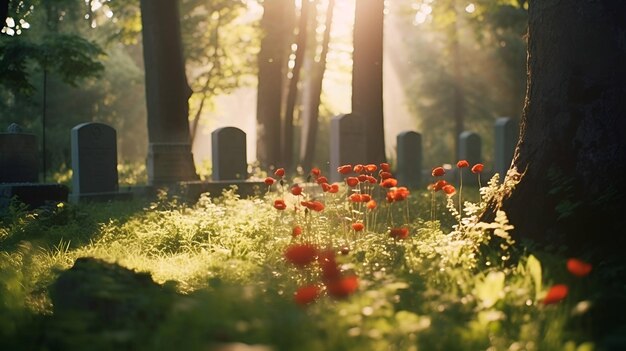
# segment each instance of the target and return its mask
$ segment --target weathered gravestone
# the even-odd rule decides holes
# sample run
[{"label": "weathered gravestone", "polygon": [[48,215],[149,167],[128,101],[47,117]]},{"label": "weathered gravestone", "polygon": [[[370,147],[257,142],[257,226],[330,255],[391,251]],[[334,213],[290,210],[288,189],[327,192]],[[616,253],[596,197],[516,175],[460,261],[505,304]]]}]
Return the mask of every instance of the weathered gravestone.
[{"label": "weathered gravestone", "polygon": [[117,196],[118,188],[117,153],[116,130],[106,124],[89,122],[77,125],[71,131],[71,150],[73,175],[72,180],[72,201],[78,201],[84,199],[110,199]]},{"label": "weathered gravestone", "polygon": [[214,130],[211,135],[212,139],[212,178],[214,181],[235,180],[243,180],[247,178],[247,165],[246,142],[246,135],[244,131],[235,127],[224,127]]},{"label": "weathered gravestone", "polygon": [[179,188],[178,190],[185,199],[192,202],[198,200],[202,193],[209,193],[213,196],[220,196],[225,190],[234,189],[238,195],[243,196],[259,195],[265,187],[264,183],[260,181],[248,179],[246,143],[246,133],[240,129],[233,127],[224,127],[212,131],[212,181],[186,181],[178,183]]},{"label": "weathered gravestone", "polygon": [[352,114],[345,114],[332,118],[330,128],[330,181],[334,182],[341,181],[342,177],[337,171],[338,167],[345,164],[364,164],[367,162],[366,157],[365,120]]},{"label": "weathered gravestone", "polygon": [[5,133],[0,133],[0,209],[6,208],[14,198],[30,207],[40,207],[49,202],[63,202],[68,200],[68,190],[66,186],[59,184],[38,184],[38,177],[39,163],[38,154],[37,139],[35,135],[23,132],[17,124],[11,124]]},{"label": "weathered gravestone", "polygon": [[459,136],[459,156],[460,160],[466,160],[470,163],[470,167],[477,163],[482,163],[481,148],[481,140],[480,136],[476,133],[469,131],[463,131]]},{"label": "weathered gravestone", "polygon": [[414,188],[420,187],[422,182],[422,141],[421,134],[413,131],[406,131],[397,135],[397,180],[403,185]]},{"label": "weathered gravestone", "polygon": [[20,127],[16,124],[11,124],[7,130],[7,133],[0,133],[0,183],[37,183],[39,177],[38,170],[38,150],[37,139],[35,134],[23,133]]},{"label": "weathered gravestone", "polygon": [[501,117],[496,120],[495,125],[495,144],[494,167],[494,171],[500,175],[500,179],[503,179],[507,172],[511,164],[519,135],[519,129],[518,122],[508,117]]}]

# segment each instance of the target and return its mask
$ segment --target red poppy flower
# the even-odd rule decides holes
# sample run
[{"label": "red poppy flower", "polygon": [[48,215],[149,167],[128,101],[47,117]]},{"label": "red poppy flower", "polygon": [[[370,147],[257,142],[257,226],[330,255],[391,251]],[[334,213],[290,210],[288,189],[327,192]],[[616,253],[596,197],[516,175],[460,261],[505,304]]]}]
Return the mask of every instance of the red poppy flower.
[{"label": "red poppy flower", "polygon": [[395,201],[401,201],[406,199],[410,194],[409,190],[405,187],[398,187],[393,193],[394,202]]},{"label": "red poppy flower", "polygon": [[275,181],[274,179],[270,177],[266,177],[264,181],[265,184],[269,186],[271,186]]},{"label": "red poppy flower", "polygon": [[341,174],[348,174],[352,172],[352,166],[348,164],[346,165],[344,165],[337,168],[337,171]]},{"label": "red poppy flower", "polygon": [[353,171],[358,174],[358,173],[362,173],[364,170],[364,166],[362,164],[358,164],[354,166]]},{"label": "red poppy flower", "polygon": [[370,173],[376,172],[375,171],[379,168],[374,164],[369,164],[365,166],[365,170]]},{"label": "red poppy flower", "polygon": [[279,210],[283,210],[287,207],[283,199],[276,199],[274,202],[274,207]]},{"label": "red poppy flower", "polygon": [[355,223],[354,223],[351,225],[352,229],[358,232],[358,231],[362,231],[364,228],[364,224],[359,222]]},{"label": "red poppy flower", "polygon": [[312,201],[311,203],[311,207],[308,207],[312,210],[313,210],[317,212],[321,212],[325,208],[324,204],[318,201]]},{"label": "red poppy flower", "polygon": [[317,248],[310,244],[294,244],[287,247],[284,253],[284,256],[287,261],[297,266],[303,267],[309,264],[315,260],[317,255]]},{"label": "red poppy flower", "polygon": [[371,210],[375,209],[377,206],[377,204],[375,200],[371,200],[367,202],[366,207]]},{"label": "red poppy flower", "polygon": [[377,182],[376,178],[372,176],[367,176],[367,181],[371,184],[376,184]]},{"label": "red poppy flower", "polygon": [[319,184],[326,183],[328,183],[328,179],[326,177],[322,176],[318,177],[320,178],[317,178],[316,182]]},{"label": "red poppy flower", "polygon": [[371,200],[371,196],[368,194],[360,194],[361,200],[361,202],[369,202]]},{"label": "red poppy flower", "polygon": [[280,177],[284,177],[285,173],[285,169],[283,168],[278,168],[274,173],[275,176]]},{"label": "red poppy flower", "polygon": [[294,300],[297,304],[302,305],[306,305],[312,303],[320,296],[321,288],[315,285],[308,285],[298,288],[294,295]]},{"label": "red poppy flower", "polygon": [[449,196],[453,196],[456,192],[456,190],[454,186],[450,184],[448,184],[444,186],[443,185],[442,190]]},{"label": "red poppy flower", "polygon": [[445,169],[442,167],[437,167],[432,170],[432,176],[435,177],[439,177],[445,175]]},{"label": "red poppy flower", "polygon": [[385,179],[392,178],[393,176],[390,172],[382,171],[379,175],[381,179]]},{"label": "red poppy flower", "polygon": [[445,180],[440,180],[435,183],[434,182],[433,189],[434,191],[438,191],[442,189],[442,188],[448,184]]},{"label": "red poppy flower", "polygon": [[563,284],[558,284],[553,286],[552,286],[546,295],[543,301],[544,305],[554,304],[559,302],[565,298],[568,294],[568,286]]},{"label": "red poppy flower", "polygon": [[301,226],[294,226],[294,228],[292,230],[292,236],[295,237],[296,237],[302,234],[302,230],[303,231]]},{"label": "red poppy flower", "polygon": [[318,178],[321,174],[321,172],[319,168],[315,167],[313,168],[312,168],[310,173],[316,178]]},{"label": "red poppy flower", "polygon": [[337,193],[339,190],[339,185],[337,183],[333,183],[330,187],[329,191],[327,192],[332,193]]},{"label": "red poppy flower", "polygon": [[405,239],[409,236],[409,232],[408,228],[404,227],[400,227],[402,228],[392,228],[389,233],[392,238],[397,239]]},{"label": "red poppy flower", "polygon": [[381,170],[385,172],[391,172],[391,169],[389,164],[387,163],[381,163],[380,166]]},{"label": "red poppy flower", "polygon": [[351,195],[350,195],[349,199],[353,202],[361,202],[362,200],[362,198],[360,194],[355,193]]},{"label": "red poppy flower", "polygon": [[318,201],[303,201],[299,203],[310,210],[318,212],[322,211],[324,208],[324,204]]},{"label": "red poppy flower", "polygon": [[480,173],[483,171],[484,165],[480,163],[477,163],[471,168],[471,172],[475,174]]},{"label": "red poppy flower", "polygon": [[296,184],[291,189],[291,193],[296,196],[298,196],[302,194],[302,192],[303,188]]},{"label": "red poppy flower", "polygon": [[464,168],[469,167],[469,164],[467,160],[459,160],[457,163],[457,167],[460,168]]},{"label": "red poppy flower", "polygon": [[583,277],[587,275],[591,272],[592,269],[592,265],[581,260],[574,258],[572,258],[567,260],[567,268],[570,273],[574,275],[579,277]]},{"label": "red poppy flower", "polygon": [[395,193],[392,191],[388,191],[386,195],[386,201],[389,203],[393,203],[395,201],[394,198]]},{"label": "red poppy flower", "polygon": [[351,187],[355,187],[359,182],[358,178],[354,177],[347,177],[346,180],[346,184]]},{"label": "red poppy flower", "polygon": [[391,188],[397,186],[397,180],[394,178],[387,178],[382,181],[380,185],[385,188]]},{"label": "red poppy flower", "polygon": [[360,182],[366,182],[368,180],[368,176],[364,174],[362,174],[357,177],[357,178],[359,181]]},{"label": "red poppy flower", "polygon": [[355,276],[349,276],[329,282],[327,285],[327,290],[329,295],[336,298],[344,298],[355,292],[358,288],[358,278]]},{"label": "red poppy flower", "polygon": [[322,183],[320,184],[324,192],[328,192],[330,190],[331,186],[327,183]]}]

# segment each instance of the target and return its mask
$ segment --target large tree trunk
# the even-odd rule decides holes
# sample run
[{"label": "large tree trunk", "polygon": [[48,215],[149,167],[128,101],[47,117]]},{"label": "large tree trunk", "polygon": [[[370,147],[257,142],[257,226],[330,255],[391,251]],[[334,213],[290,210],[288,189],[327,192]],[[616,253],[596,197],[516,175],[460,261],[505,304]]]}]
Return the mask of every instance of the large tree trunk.
[{"label": "large tree trunk", "polygon": [[291,37],[292,28],[289,10],[293,8],[293,0],[267,0],[263,2],[264,11],[261,26],[264,31],[258,58],[257,127],[257,158],[261,166],[266,169],[272,166],[278,166],[281,161],[281,114],[284,76],[286,71],[289,48],[290,43],[287,39]]},{"label": "large tree trunk", "polygon": [[195,170],[191,148],[188,115],[188,100],[192,93],[186,79],[179,21],[178,0],[140,0],[145,74],[146,98],[147,102],[149,147],[147,164],[149,183],[156,185],[188,180],[198,179]]},{"label": "large tree trunk", "polygon": [[353,71],[352,84],[352,113],[362,118],[365,124],[366,136],[366,159],[370,162],[378,163],[386,160],[385,153],[383,107],[383,34],[384,0],[357,0],[356,5],[354,31]]},{"label": "large tree trunk", "polygon": [[309,16],[309,7],[312,6],[308,0],[302,2],[298,29],[298,33],[296,41],[297,48],[295,54],[295,59],[294,66],[291,73],[286,101],[285,116],[283,123],[282,154],[283,165],[287,170],[291,171],[293,161],[294,139],[294,125],[293,123],[297,97],[300,74],[303,62],[305,59],[305,53],[307,42],[307,27]]},{"label": "large tree trunk", "polygon": [[326,63],[329,46],[335,0],[329,0],[326,11],[325,26],[325,30],[322,41],[319,62],[315,62],[313,58],[310,60],[312,69],[310,71],[311,76],[308,81],[308,86],[304,93],[303,104],[303,109],[302,128],[300,150],[300,159],[301,165],[306,172],[313,167],[313,162],[315,155],[315,149],[317,138],[319,111],[324,73],[326,69]]},{"label": "large tree trunk", "polygon": [[625,185],[623,177],[626,172],[626,40],[625,2],[620,0],[578,1],[543,0],[530,2],[529,17],[528,81],[526,102],[521,123],[520,138],[512,164],[523,174],[520,182],[504,203],[504,207],[516,229],[516,235],[559,245],[566,244],[573,253],[594,251],[603,255],[613,251],[620,256],[626,238],[623,234],[623,220]]}]

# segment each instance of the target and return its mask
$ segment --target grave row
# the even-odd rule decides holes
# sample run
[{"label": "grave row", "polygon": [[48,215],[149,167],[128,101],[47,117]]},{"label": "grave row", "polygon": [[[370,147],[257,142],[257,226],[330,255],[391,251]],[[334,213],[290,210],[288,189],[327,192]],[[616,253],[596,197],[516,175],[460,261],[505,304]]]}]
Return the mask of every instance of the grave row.
[{"label": "grave row", "polygon": [[[72,193],[69,197],[73,202],[85,199],[110,199],[130,196],[130,192],[120,192],[118,183],[116,130],[106,124],[89,122],[78,125],[71,130],[72,182]],[[51,200],[66,201],[68,196],[67,188],[57,184],[38,184],[39,171],[36,139],[34,135],[22,132],[18,125],[12,124],[6,133],[0,133],[0,196],[6,200],[12,196],[29,193],[39,193]],[[259,185],[254,182],[246,184],[247,175],[246,133],[236,127],[223,127],[212,132],[212,182],[185,182],[186,186],[196,187],[198,192],[210,191],[214,193],[234,183],[241,185]],[[333,170],[344,164],[368,163],[365,159],[365,141],[362,121],[349,114],[335,117],[331,122],[330,149],[330,169]],[[397,135],[397,165],[396,174],[400,183],[412,187],[423,187],[425,176],[431,171],[423,169],[422,135],[414,131],[406,131]],[[494,129],[495,137],[494,172],[504,174],[510,165],[518,135],[516,121],[504,117],[496,120]],[[483,162],[480,135],[466,130],[459,137],[459,156],[472,164]],[[339,173],[330,171],[331,182],[341,180]],[[218,184],[221,188],[210,187],[211,183]]]}]

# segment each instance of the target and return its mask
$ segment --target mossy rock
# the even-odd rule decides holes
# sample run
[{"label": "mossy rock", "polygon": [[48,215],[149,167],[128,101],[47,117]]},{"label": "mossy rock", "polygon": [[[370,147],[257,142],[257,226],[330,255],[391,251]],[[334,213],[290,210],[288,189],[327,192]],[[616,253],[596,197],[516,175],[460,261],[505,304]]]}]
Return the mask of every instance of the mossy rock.
[{"label": "mossy rock", "polygon": [[46,344],[53,350],[95,349],[104,350],[112,349],[125,350],[139,349],[140,344],[145,341],[165,318],[174,300],[178,295],[173,288],[155,283],[149,274],[136,272],[115,264],[92,258],[78,258],[71,269],[63,272],[50,288],[50,294],[53,305],[53,313],[47,329]]}]

